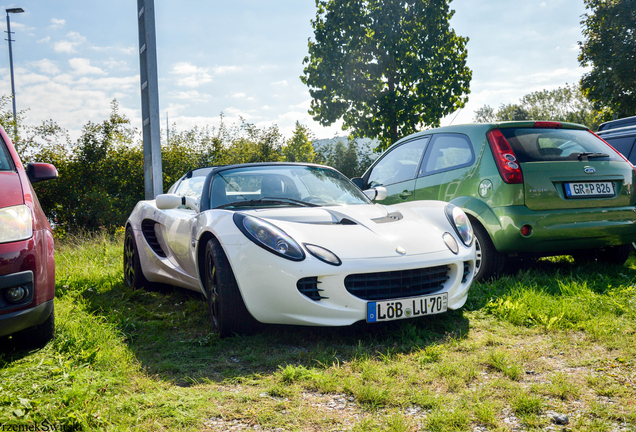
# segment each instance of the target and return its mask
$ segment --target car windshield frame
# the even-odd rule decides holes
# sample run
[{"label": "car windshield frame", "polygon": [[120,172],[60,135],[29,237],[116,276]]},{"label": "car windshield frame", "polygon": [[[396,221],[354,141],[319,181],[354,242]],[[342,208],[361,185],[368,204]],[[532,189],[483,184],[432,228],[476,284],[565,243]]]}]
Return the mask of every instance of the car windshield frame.
[{"label": "car windshield frame", "polygon": [[371,200],[347,178],[334,169],[320,165],[280,164],[267,164],[229,167],[212,173],[209,190],[209,209],[243,210],[253,208],[292,207],[311,207],[373,204]]},{"label": "car windshield frame", "polygon": [[10,172],[15,171],[14,161],[5,142],[0,137],[0,171],[5,172]]}]

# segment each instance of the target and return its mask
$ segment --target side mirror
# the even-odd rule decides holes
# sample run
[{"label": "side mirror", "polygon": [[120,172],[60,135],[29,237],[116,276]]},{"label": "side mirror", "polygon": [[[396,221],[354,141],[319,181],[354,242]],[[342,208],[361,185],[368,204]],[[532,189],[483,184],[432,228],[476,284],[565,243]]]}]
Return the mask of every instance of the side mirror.
[{"label": "side mirror", "polygon": [[25,170],[28,177],[31,183],[35,183],[39,182],[58,178],[58,173],[56,168],[52,164],[44,163],[28,163]]},{"label": "side mirror", "polygon": [[356,177],[351,179],[352,183],[353,183],[359,188],[362,190],[364,186],[364,182],[363,178],[359,177]]},{"label": "side mirror", "polygon": [[190,197],[183,197],[178,195],[172,194],[161,194],[156,197],[156,208],[163,210],[174,209],[182,205],[187,206],[193,209],[198,212],[200,211],[199,202],[198,198]]},{"label": "side mirror", "polygon": [[381,186],[376,186],[375,188],[371,189],[364,190],[363,192],[369,199],[377,201],[381,201],[385,199],[387,196],[387,192],[385,187]]}]

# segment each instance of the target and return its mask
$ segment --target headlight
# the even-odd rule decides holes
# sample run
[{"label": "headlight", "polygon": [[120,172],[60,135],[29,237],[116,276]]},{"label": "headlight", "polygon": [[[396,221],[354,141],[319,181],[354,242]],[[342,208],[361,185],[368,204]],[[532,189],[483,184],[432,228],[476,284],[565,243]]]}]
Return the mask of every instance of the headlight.
[{"label": "headlight", "polygon": [[273,225],[263,220],[250,216],[244,215],[240,213],[235,213],[233,219],[238,228],[252,241],[259,246],[275,254],[293,261],[301,261],[305,259],[305,254],[299,245],[289,236],[285,232]]},{"label": "headlight", "polygon": [[19,205],[0,209],[0,243],[5,243],[28,239],[33,235],[33,223],[31,211],[26,205]]},{"label": "headlight", "polygon": [[332,252],[322,247],[315,245],[304,243],[305,248],[309,251],[311,255],[326,263],[337,266],[341,265],[341,260]]},{"label": "headlight", "polygon": [[468,218],[462,209],[452,204],[448,204],[445,209],[446,214],[448,218],[462,242],[467,246],[471,246],[473,239],[473,230]]}]

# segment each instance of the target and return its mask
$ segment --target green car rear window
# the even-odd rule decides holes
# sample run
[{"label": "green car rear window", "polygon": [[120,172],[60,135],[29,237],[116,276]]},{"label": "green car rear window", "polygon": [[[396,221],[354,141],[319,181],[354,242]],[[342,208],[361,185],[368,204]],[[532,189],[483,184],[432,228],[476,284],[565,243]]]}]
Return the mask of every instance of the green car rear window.
[{"label": "green car rear window", "polygon": [[624,160],[604,142],[593,134],[586,130],[564,129],[520,128],[502,128],[501,131],[511,146],[519,162],[523,163],[532,162],[578,160],[589,158],[596,160],[604,160],[619,161]]},{"label": "green car rear window", "polygon": [[8,150],[4,142],[0,140],[0,171],[13,171],[13,165],[9,156]]}]

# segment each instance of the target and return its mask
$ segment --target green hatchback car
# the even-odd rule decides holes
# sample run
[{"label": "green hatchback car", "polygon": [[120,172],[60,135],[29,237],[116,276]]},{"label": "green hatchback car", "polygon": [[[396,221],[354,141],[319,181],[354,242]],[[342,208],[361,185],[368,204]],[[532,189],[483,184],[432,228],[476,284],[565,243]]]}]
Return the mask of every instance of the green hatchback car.
[{"label": "green hatchback car", "polygon": [[352,180],[368,194],[383,199],[383,205],[415,200],[443,200],[459,206],[468,214],[474,229],[477,252],[475,280],[483,280],[497,275],[504,267],[509,257],[535,257],[568,254],[575,258],[623,264],[629,256],[631,242],[636,241],[636,170],[622,155],[584,126],[568,123],[541,121],[518,121],[442,127],[410,135],[391,146],[361,177]]}]

